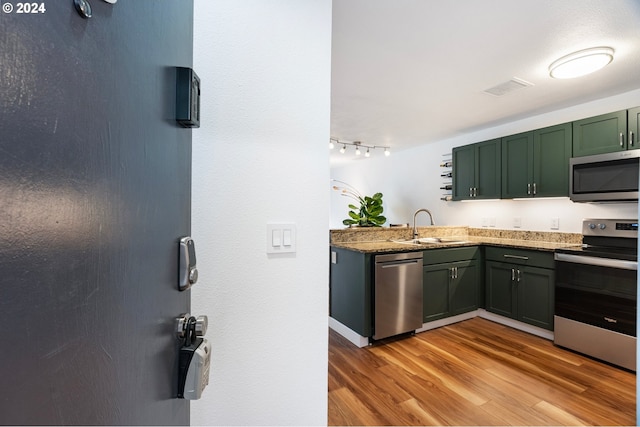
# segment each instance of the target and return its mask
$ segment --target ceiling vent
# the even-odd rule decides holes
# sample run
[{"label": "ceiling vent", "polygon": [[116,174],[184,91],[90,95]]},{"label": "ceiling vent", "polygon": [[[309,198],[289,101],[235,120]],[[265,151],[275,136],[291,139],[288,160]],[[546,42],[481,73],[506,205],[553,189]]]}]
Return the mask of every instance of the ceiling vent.
[{"label": "ceiling vent", "polygon": [[502,96],[506,94],[510,93],[516,90],[531,86],[533,86],[533,84],[524,80],[513,77],[510,81],[505,82],[488,89],[484,90],[485,93],[496,96]]}]

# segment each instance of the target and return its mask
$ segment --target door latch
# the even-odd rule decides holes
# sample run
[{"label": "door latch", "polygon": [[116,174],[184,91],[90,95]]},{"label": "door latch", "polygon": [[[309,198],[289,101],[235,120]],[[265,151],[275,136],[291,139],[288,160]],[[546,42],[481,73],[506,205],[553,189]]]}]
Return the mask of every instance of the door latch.
[{"label": "door latch", "polygon": [[189,289],[192,285],[196,283],[198,279],[198,271],[196,265],[195,243],[191,237],[184,237],[180,239],[179,250],[179,277],[178,290],[183,291]]}]

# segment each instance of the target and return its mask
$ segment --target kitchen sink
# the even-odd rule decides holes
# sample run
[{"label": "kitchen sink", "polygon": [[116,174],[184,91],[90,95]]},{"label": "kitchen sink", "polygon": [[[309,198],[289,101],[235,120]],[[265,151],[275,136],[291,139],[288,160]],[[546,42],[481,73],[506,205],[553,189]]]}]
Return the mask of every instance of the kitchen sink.
[{"label": "kitchen sink", "polygon": [[468,243],[469,241],[452,238],[428,237],[424,237],[422,238],[406,240],[391,240],[395,243],[400,243],[404,244],[417,245],[446,244],[457,244]]}]

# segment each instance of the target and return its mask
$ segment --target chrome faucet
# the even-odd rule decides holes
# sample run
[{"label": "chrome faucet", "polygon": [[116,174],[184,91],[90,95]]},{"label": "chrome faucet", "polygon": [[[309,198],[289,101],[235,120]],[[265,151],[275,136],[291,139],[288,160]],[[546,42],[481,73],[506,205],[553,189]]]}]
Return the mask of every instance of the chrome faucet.
[{"label": "chrome faucet", "polygon": [[416,216],[421,212],[425,212],[429,215],[430,219],[431,225],[435,225],[433,219],[433,217],[430,211],[426,209],[419,209],[414,213],[413,222],[413,238],[414,240],[418,239],[418,234],[416,226]]}]

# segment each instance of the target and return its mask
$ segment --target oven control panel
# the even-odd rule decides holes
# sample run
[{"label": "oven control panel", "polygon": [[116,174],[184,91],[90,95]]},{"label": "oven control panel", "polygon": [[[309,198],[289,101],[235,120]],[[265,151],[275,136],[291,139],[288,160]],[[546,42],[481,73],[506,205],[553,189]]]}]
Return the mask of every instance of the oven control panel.
[{"label": "oven control panel", "polygon": [[632,238],[637,238],[638,234],[638,220],[634,219],[585,219],[583,222],[583,235],[586,236],[621,237]]},{"label": "oven control panel", "polygon": [[616,223],[616,230],[633,230],[637,231],[638,229],[638,223],[636,222],[634,223]]}]

